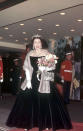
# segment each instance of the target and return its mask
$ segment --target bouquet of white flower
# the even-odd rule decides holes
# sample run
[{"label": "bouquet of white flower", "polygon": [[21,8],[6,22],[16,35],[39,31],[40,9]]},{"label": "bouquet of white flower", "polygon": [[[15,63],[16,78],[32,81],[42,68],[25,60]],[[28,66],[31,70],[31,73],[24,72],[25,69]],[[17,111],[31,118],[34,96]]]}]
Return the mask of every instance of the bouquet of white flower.
[{"label": "bouquet of white flower", "polygon": [[38,59],[38,66],[40,71],[48,70],[47,71],[53,70],[53,66],[54,68],[57,63],[58,56],[57,58],[56,55],[50,54],[46,56]]},{"label": "bouquet of white flower", "polygon": [[[56,55],[50,54],[48,55],[38,59],[38,69],[37,76],[38,80],[40,80],[39,77],[40,74],[43,73],[44,73],[46,77],[45,76],[45,80],[48,80],[53,79],[54,75],[53,71],[52,73],[51,71],[55,69],[55,66],[57,63],[58,56],[57,58]],[[52,77],[51,78],[51,76],[52,76]]]}]

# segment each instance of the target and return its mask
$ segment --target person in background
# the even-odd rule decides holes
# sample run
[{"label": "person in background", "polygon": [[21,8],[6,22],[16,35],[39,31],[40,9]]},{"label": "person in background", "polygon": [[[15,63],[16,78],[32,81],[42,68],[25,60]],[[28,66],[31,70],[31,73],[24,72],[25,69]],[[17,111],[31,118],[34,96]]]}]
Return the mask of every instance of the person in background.
[{"label": "person in background", "polygon": [[3,63],[1,55],[0,58],[0,96],[2,100],[2,86],[1,85],[3,81]]},{"label": "person in background", "polygon": [[19,64],[19,59],[14,59],[14,64],[12,69],[11,70],[11,78],[10,79],[12,84],[11,87],[12,89],[11,90],[13,95],[16,95],[18,93],[19,89],[20,80],[21,70]]},{"label": "person in background", "polygon": [[60,74],[56,72],[56,71],[55,69],[55,74],[54,79],[55,85],[61,96],[63,97],[63,84]]},{"label": "person in background", "polygon": [[66,52],[66,56],[64,57],[66,57],[64,61],[61,63],[60,74],[62,79],[63,85],[63,86],[64,100],[65,104],[69,104],[70,102],[69,97],[70,99],[70,90],[72,78],[72,53],[73,52],[70,51]]}]

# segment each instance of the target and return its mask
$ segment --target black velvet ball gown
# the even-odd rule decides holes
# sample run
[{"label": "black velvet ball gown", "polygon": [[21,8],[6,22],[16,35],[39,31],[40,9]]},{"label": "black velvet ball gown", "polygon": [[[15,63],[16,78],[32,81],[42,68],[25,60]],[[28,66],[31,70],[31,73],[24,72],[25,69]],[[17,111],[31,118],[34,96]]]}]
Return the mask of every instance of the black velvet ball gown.
[{"label": "black velvet ball gown", "polygon": [[33,68],[32,80],[31,81],[32,85],[32,89],[27,89],[24,91],[21,90],[18,95],[14,105],[10,113],[6,124],[11,127],[25,128],[30,129],[36,127],[38,127],[40,131],[45,129],[48,128],[52,128],[53,131],[57,130],[58,129],[71,129],[72,127],[71,121],[66,107],[64,104],[63,98],[60,95],[56,88],[54,84],[54,82],[50,82],[50,86],[51,92],[49,94],[45,93],[39,93],[38,91],[39,83],[40,83],[37,78],[37,73],[38,67],[37,65],[38,57],[33,57],[31,56],[30,58],[31,64]]}]

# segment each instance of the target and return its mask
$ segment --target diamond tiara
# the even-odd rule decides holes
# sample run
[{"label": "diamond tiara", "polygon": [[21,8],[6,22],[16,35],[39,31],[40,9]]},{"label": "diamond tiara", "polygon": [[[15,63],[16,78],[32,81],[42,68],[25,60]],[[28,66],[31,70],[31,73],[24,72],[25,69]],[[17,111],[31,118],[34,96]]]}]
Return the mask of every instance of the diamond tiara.
[{"label": "diamond tiara", "polygon": [[34,36],[33,34],[32,39],[35,38],[40,38],[42,36],[37,34],[35,35]]}]

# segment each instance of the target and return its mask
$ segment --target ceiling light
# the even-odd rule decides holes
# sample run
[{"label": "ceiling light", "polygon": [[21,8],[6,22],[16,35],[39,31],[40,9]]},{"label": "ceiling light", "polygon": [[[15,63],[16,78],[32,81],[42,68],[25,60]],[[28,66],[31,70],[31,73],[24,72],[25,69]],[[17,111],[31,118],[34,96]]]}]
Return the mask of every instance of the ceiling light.
[{"label": "ceiling light", "polygon": [[27,41],[29,39],[27,38],[23,38]]},{"label": "ceiling light", "polygon": [[54,32],[53,35],[56,35],[58,33]]},{"label": "ceiling light", "polygon": [[65,12],[61,12],[60,15],[65,15],[66,13]]},{"label": "ceiling light", "polygon": [[42,21],[44,19],[39,18],[38,21]]},{"label": "ceiling light", "polygon": [[4,39],[2,38],[4,37],[0,36],[0,40]]},{"label": "ceiling light", "polygon": [[61,25],[57,24],[55,25],[58,27]]},{"label": "ceiling light", "polygon": [[41,31],[43,29],[40,28],[37,30]]},{"label": "ceiling light", "polygon": [[17,42],[20,40],[15,40]]},{"label": "ceiling light", "polygon": [[83,20],[81,19],[76,20],[79,22],[82,22]]},{"label": "ceiling light", "polygon": [[69,31],[73,32],[76,30],[72,29]]},{"label": "ceiling light", "polygon": [[8,30],[8,27],[3,28],[6,30]]},{"label": "ceiling light", "polygon": [[10,33],[9,37],[13,37],[12,33],[11,35]]},{"label": "ceiling light", "polygon": [[24,26],[23,22],[22,24],[21,22],[20,26]]},{"label": "ceiling light", "polygon": [[21,32],[24,34],[26,34],[26,32]]}]

